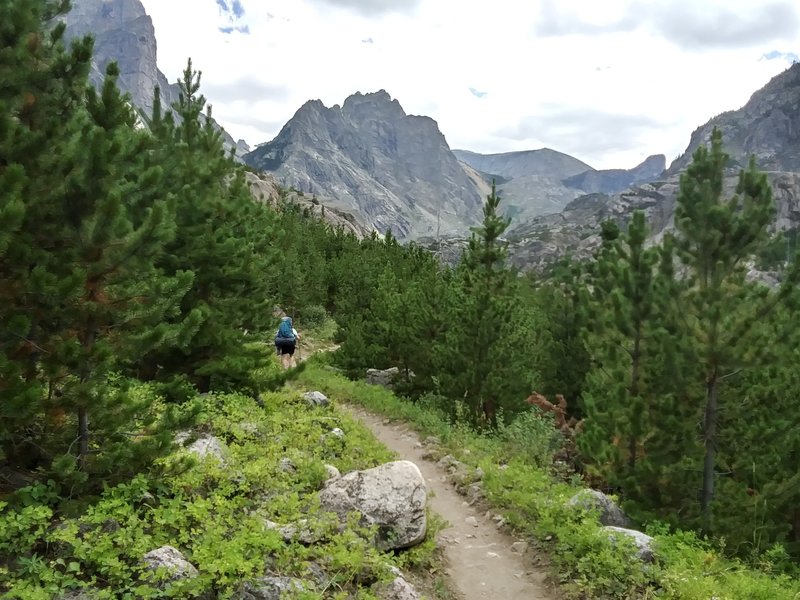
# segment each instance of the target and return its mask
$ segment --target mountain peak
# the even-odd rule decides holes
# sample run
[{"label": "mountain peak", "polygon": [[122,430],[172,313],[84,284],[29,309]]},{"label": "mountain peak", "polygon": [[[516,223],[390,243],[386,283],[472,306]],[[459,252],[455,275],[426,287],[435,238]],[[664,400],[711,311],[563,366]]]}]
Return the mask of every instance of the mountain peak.
[{"label": "mountain peak", "polygon": [[387,120],[394,120],[404,118],[406,114],[399,102],[391,97],[383,88],[378,91],[364,94],[357,92],[346,98],[343,104],[342,109],[343,114],[348,117],[355,120],[362,120],[372,118],[381,118]]}]

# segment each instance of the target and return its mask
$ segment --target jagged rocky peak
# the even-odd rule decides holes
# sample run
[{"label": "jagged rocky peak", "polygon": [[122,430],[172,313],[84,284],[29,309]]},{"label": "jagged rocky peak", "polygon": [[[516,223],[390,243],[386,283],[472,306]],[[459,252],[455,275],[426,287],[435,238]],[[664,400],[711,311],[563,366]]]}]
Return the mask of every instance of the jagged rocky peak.
[{"label": "jagged rocky peak", "polygon": [[663,174],[666,166],[666,157],[662,154],[648,156],[643,162],[631,169],[615,169],[597,170],[591,169],[563,180],[563,183],[569,187],[581,190],[588,193],[602,193],[611,194],[620,192],[631,186],[656,180]]},{"label": "jagged rocky peak", "polygon": [[390,231],[401,240],[450,231],[466,231],[479,220],[482,196],[475,181],[469,177],[450,150],[445,138],[434,119],[406,114],[400,103],[384,90],[372,93],[356,93],[348,97],[341,106],[326,107],[318,100],[306,102],[271,142],[259,146],[245,157],[246,162],[255,168],[274,174],[278,181],[304,192],[335,198],[340,209],[362,215],[369,226],[383,232]]},{"label": "jagged rocky peak", "polygon": [[357,92],[346,99],[342,106],[342,113],[348,118],[356,122],[363,122],[368,120],[377,119],[388,121],[393,121],[406,117],[406,113],[398,101],[392,98],[384,89],[374,92],[364,94]]},{"label": "jagged rocky peak", "polygon": [[746,166],[751,155],[755,156],[759,168],[771,171],[800,171],[800,63],[796,63],[769,81],[763,88],[754,93],[744,107],[718,115],[693,132],[687,150],[671,164],[667,174],[675,174],[686,168],[692,159],[692,155],[699,146],[709,144],[714,126],[722,131],[724,148],[737,166]]}]

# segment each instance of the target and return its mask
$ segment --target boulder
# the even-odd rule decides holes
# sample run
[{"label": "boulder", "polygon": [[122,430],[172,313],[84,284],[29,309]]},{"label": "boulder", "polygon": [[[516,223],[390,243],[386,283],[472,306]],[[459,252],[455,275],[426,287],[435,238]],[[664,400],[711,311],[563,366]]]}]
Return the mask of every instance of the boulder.
[{"label": "boulder", "polygon": [[612,526],[625,528],[630,526],[630,521],[626,514],[621,510],[611,498],[602,492],[591,489],[583,490],[572,497],[567,503],[569,506],[578,507],[584,510],[591,511],[597,511],[600,524],[607,526]]},{"label": "boulder", "polygon": [[653,538],[639,531],[613,526],[606,526],[602,528],[612,541],[612,542],[620,536],[623,536],[633,540],[637,550],[636,554],[638,558],[644,562],[653,562],[655,557],[652,546]]},{"label": "boulder", "polygon": [[[377,385],[390,389],[394,389],[396,383],[400,382],[402,380],[406,380],[406,376],[400,372],[399,368],[393,367],[384,370],[378,369],[367,369],[365,380],[368,384]],[[408,376],[409,381],[414,377],[414,373],[409,371]]]},{"label": "boulder", "polygon": [[420,600],[421,597],[412,585],[406,581],[402,574],[398,574],[388,585],[380,586],[377,590],[377,595],[380,600]]},{"label": "boulder", "polygon": [[311,391],[303,394],[303,398],[305,399],[307,405],[312,408],[319,407],[326,407],[330,405],[330,400],[322,393],[318,391]]},{"label": "boulder", "polygon": [[[202,461],[211,455],[218,460],[224,465],[228,464],[225,457],[226,451],[226,446],[221,440],[214,436],[209,435],[205,435],[196,440],[185,449],[189,452],[194,455]],[[185,431],[181,431],[176,434],[174,440],[176,444],[183,445],[186,441],[192,437],[191,432]]]},{"label": "boulder", "polygon": [[197,569],[190,563],[186,559],[182,553],[172,546],[166,545],[146,553],[143,558],[147,571],[155,572],[161,569],[165,569],[167,573],[167,581],[176,581],[182,579],[195,578],[198,574]]},{"label": "boulder", "polygon": [[245,583],[241,590],[234,594],[233,598],[236,600],[279,600],[294,597],[294,593],[299,592],[307,591],[307,586],[302,580],[288,577],[276,577],[267,576],[254,581]]},{"label": "boulder", "polygon": [[327,480],[335,479],[341,476],[340,471],[334,466],[329,464],[325,464],[324,466],[326,473]]},{"label": "boulder", "polygon": [[424,541],[427,526],[426,515],[427,493],[426,483],[419,469],[413,462],[402,460],[385,464],[368,470],[351,472],[326,482],[320,494],[321,507],[336,514],[344,524],[349,513],[355,511],[361,514],[361,524],[365,526],[377,525],[378,530],[374,543],[381,550],[407,548]]}]

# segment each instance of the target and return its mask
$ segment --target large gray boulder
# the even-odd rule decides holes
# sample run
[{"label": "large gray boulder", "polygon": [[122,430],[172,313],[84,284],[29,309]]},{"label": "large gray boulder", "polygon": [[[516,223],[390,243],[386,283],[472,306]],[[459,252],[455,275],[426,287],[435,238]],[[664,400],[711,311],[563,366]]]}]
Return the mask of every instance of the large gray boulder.
[{"label": "large gray boulder", "polygon": [[636,554],[638,558],[644,562],[653,562],[655,558],[654,551],[652,545],[654,541],[652,537],[635,530],[612,526],[606,526],[602,528],[612,541],[621,537],[631,539],[634,543],[636,547]]},{"label": "large gray boulder", "polygon": [[311,391],[303,394],[306,404],[310,407],[326,407],[330,404],[330,400],[322,393],[318,391]]},{"label": "large gray boulder", "polygon": [[625,527],[629,527],[631,523],[627,516],[616,504],[610,497],[600,491],[592,489],[586,489],[576,494],[569,500],[567,504],[573,507],[577,507],[584,510],[594,510],[598,512],[598,517],[600,524],[608,526]]},{"label": "large gray boulder", "polygon": [[392,462],[367,470],[350,472],[338,478],[327,481],[320,494],[321,505],[323,509],[337,514],[344,523],[348,514],[355,511],[361,514],[361,524],[367,526],[377,525],[378,530],[375,545],[382,550],[406,548],[417,544],[424,540],[427,526],[426,517],[427,489],[425,481],[418,467],[412,462],[403,460]]},{"label": "large gray boulder", "polygon": [[146,570],[155,572],[161,569],[165,569],[167,574],[167,581],[176,581],[182,579],[194,578],[198,575],[198,571],[184,556],[181,552],[172,546],[166,545],[148,552],[144,555],[143,560]]}]

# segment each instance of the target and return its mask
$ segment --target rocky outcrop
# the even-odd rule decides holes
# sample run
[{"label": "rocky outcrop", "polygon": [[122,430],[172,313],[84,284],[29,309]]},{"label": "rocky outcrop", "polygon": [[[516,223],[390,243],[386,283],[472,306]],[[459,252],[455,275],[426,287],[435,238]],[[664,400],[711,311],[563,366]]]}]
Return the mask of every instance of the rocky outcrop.
[{"label": "rocky outcrop", "polygon": [[256,169],[272,173],[279,182],[307,194],[328,197],[337,209],[360,215],[368,225],[381,232],[390,231],[399,239],[411,239],[440,232],[463,232],[479,221],[483,199],[475,184],[460,166],[434,120],[421,116],[407,115],[398,102],[382,91],[366,94],[357,93],[347,98],[342,106],[325,107],[318,99],[303,105],[283,128],[276,138],[245,155],[245,161]]},{"label": "rocky outcrop", "polygon": [[[674,214],[679,187],[679,176],[673,176],[666,179],[633,187],[619,194],[591,194],[582,196],[571,202],[562,212],[535,218],[528,224],[514,228],[509,233],[509,262],[523,271],[543,271],[559,259],[569,255],[577,259],[589,259],[600,244],[600,224],[606,220],[612,220],[624,229],[636,210],[643,210],[646,216],[652,242],[659,242],[667,231],[674,231]],[[800,228],[800,173],[770,172],[766,174],[772,188],[776,207],[776,217],[771,227],[772,233]],[[725,194],[728,198],[734,192],[738,179],[733,168],[725,178]]]},{"label": "rocky outcrop", "polygon": [[306,194],[293,189],[281,188],[270,174],[246,172],[246,179],[252,195],[258,201],[276,208],[280,207],[283,203],[298,206],[303,213],[321,219],[336,229],[340,229],[361,239],[369,235],[373,230],[365,224],[361,218],[347,212],[335,208],[333,200],[313,194]]},{"label": "rocky outcrop", "polygon": [[714,126],[721,130],[725,151],[730,155],[735,166],[746,167],[751,155],[755,156],[759,168],[770,171],[787,171],[800,172],[800,63],[796,63],[772,79],[761,89],[755,92],[742,108],[720,114],[693,132],[687,150],[669,166],[668,175],[674,175],[685,169],[691,161],[693,153],[699,146],[709,144]]},{"label": "rocky outcrop", "polygon": [[362,526],[377,526],[376,547],[382,550],[407,548],[424,541],[427,528],[426,508],[427,498],[427,486],[419,468],[411,461],[395,461],[367,470],[350,472],[327,482],[320,493],[320,501],[323,509],[334,513],[345,523],[349,514],[354,511],[360,514]]},{"label": "rocky outcrop", "polygon": [[330,401],[327,396],[322,393],[318,391],[311,391],[303,394],[303,397],[307,405],[312,408],[319,407],[325,407],[329,405]]}]

